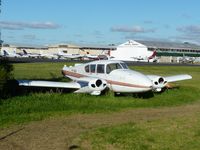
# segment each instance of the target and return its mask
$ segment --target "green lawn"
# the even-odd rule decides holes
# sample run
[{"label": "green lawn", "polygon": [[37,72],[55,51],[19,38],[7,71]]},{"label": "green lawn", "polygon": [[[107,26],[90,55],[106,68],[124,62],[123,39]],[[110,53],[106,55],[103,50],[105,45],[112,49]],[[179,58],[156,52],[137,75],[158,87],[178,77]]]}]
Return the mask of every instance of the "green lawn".
[{"label": "green lawn", "polygon": [[[195,150],[199,150],[200,146],[200,131],[199,127],[200,123],[199,114],[194,114],[191,116],[186,116],[179,118],[167,118],[150,121],[145,121],[134,123],[129,123],[108,127],[103,127],[89,132],[82,135],[79,142],[80,147],[89,147],[94,150],[98,150],[102,149],[107,150],[111,149],[142,150],[188,150],[190,149]],[[86,144],[83,143],[88,143]]]},{"label": "green lawn", "polygon": [[[200,80],[199,76],[200,72],[200,67],[176,67],[146,66],[135,66],[134,69],[142,72],[148,74],[172,75],[175,74],[187,73],[193,76],[193,80],[183,81],[175,84],[179,88],[168,90],[161,94],[154,94],[154,97],[147,99],[133,97],[129,95],[122,97],[114,97],[112,92],[107,93],[106,95],[100,96],[93,96],[85,94],[78,94],[68,93],[64,94],[54,93],[31,93],[23,96],[19,96],[0,101],[0,126],[8,126],[12,124],[17,124],[31,121],[35,120],[39,120],[50,117],[54,116],[63,115],[67,115],[81,113],[101,113],[117,111],[128,109],[137,108],[158,107],[175,106],[187,104],[200,100]],[[16,79],[41,79],[58,80],[62,80],[61,69],[65,63],[31,63],[29,64],[14,64],[14,70],[13,74]]]}]

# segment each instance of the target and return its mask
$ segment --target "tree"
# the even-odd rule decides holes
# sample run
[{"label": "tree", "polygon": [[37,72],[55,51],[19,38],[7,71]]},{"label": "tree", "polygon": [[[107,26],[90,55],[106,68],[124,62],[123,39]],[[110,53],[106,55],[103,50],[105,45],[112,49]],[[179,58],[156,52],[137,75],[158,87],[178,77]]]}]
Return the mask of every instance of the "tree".
[{"label": "tree", "polygon": [[13,68],[12,64],[9,63],[7,59],[0,59],[0,98],[5,98],[9,96],[9,90],[8,81],[12,79],[13,79],[13,75],[12,74]]}]

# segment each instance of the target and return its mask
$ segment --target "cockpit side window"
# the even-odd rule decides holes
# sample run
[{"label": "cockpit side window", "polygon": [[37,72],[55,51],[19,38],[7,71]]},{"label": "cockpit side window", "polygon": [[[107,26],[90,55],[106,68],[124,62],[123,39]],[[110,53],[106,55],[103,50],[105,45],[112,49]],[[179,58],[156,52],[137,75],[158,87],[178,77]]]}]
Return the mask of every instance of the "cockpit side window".
[{"label": "cockpit side window", "polygon": [[124,63],[120,63],[123,68],[124,69],[128,69],[128,66]]},{"label": "cockpit side window", "polygon": [[108,64],[106,67],[106,73],[108,74],[112,71],[118,69],[122,69],[122,66],[118,63],[114,63],[112,64]]},{"label": "cockpit side window", "polygon": [[89,65],[88,65],[86,66],[85,67],[85,72],[89,73]]},{"label": "cockpit side window", "polygon": [[105,73],[104,68],[105,65],[103,64],[98,64],[97,67],[97,73]]},{"label": "cockpit side window", "polygon": [[116,69],[122,69],[121,65],[118,63],[116,65]]},{"label": "cockpit side window", "polygon": [[91,64],[90,67],[90,71],[91,73],[95,73],[96,68],[96,64]]}]

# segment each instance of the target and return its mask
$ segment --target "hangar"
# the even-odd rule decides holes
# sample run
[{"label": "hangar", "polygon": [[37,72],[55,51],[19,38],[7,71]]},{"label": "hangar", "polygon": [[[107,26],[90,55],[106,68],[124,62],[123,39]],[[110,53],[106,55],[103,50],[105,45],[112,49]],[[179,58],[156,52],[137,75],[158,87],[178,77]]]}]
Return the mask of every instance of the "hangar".
[{"label": "hangar", "polygon": [[178,62],[178,59],[181,57],[192,57],[198,59],[200,56],[200,45],[194,44],[187,42],[182,43],[174,42],[170,42],[152,41],[145,41],[137,40],[137,42],[141,43],[147,46],[149,51],[153,51],[156,50],[157,54],[157,58],[158,56],[160,58],[160,62]]},{"label": "hangar", "polygon": [[[155,58],[155,52],[153,51],[148,50],[148,47],[145,45],[135,41],[131,40],[128,41],[116,47],[116,50],[111,51],[110,54],[111,58],[115,60],[132,61],[144,61],[149,62],[150,60],[149,58],[153,56],[153,54]],[[152,61],[153,63],[153,60]]]}]

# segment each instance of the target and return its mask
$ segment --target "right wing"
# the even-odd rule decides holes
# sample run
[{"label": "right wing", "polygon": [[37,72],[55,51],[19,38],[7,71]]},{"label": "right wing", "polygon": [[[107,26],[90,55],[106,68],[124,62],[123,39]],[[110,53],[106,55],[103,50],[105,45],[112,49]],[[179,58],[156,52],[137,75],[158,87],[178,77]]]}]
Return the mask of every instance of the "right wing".
[{"label": "right wing", "polygon": [[44,81],[26,80],[18,80],[19,87],[20,86],[38,87],[55,88],[61,88],[74,89],[75,91],[75,93],[90,93],[92,95],[100,95],[103,90],[107,87],[107,82],[103,80],[96,78],[80,78],[80,80],[75,82],[62,82],[48,81]]}]

